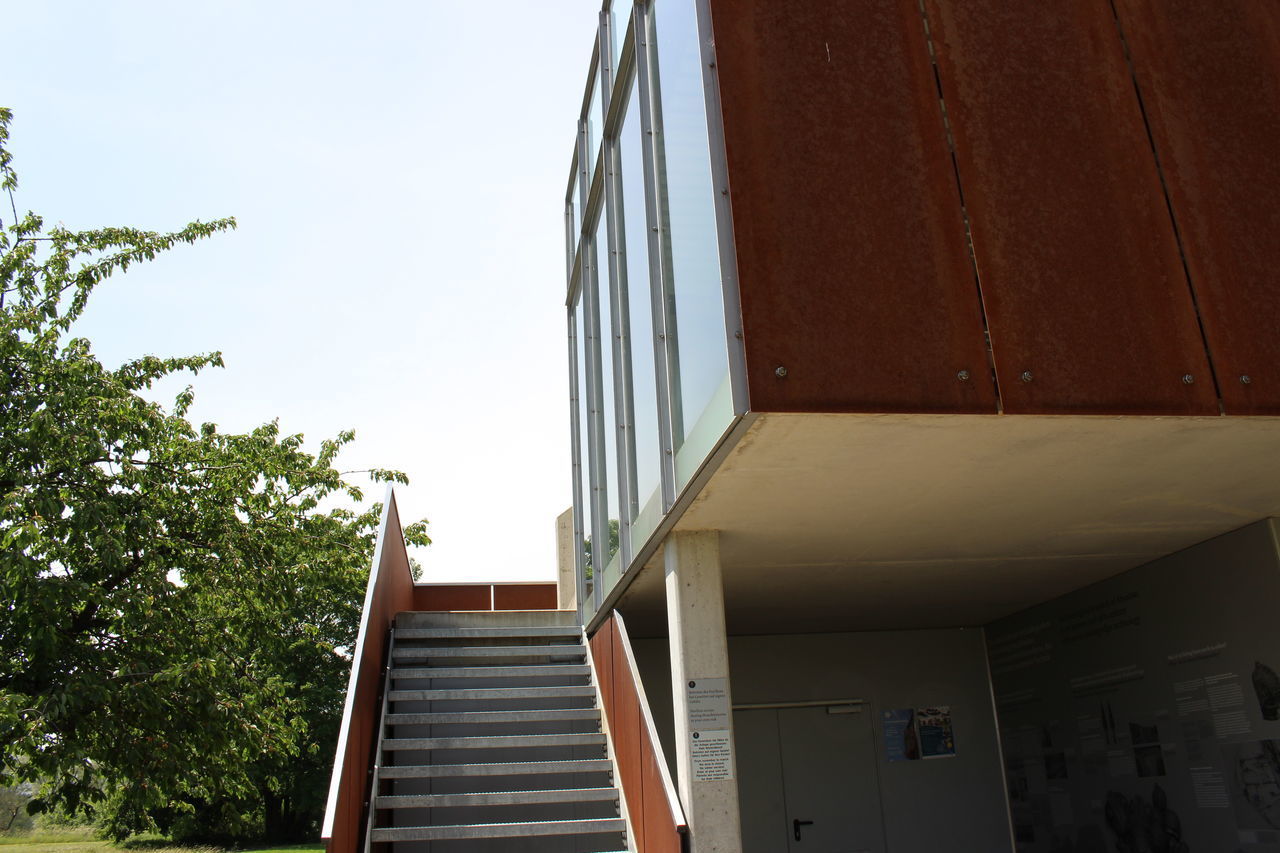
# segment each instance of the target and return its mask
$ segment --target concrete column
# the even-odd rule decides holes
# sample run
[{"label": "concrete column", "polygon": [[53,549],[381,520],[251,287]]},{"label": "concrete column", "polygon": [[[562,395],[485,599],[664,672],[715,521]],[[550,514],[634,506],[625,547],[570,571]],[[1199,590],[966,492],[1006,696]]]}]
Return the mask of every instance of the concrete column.
[{"label": "concrete column", "polygon": [[[732,756],[733,748],[731,702],[722,581],[717,530],[673,533],[664,542],[665,571],[679,793],[689,825],[692,853],[738,853],[742,850],[736,770]],[[727,748],[729,759],[727,768],[716,757]],[[723,688],[722,700],[717,694]]]},{"label": "concrete column", "polygon": [[573,523],[573,509],[571,506],[556,518],[556,534],[558,573],[557,580],[558,602],[557,607],[561,610],[576,610],[578,605],[577,598],[577,584],[574,548]]}]

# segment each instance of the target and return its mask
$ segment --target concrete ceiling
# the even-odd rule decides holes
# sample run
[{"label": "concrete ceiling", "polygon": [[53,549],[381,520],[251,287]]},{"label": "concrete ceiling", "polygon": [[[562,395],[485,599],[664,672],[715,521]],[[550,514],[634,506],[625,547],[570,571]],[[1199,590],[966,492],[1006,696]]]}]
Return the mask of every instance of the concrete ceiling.
[{"label": "concrete ceiling", "polygon": [[[759,416],[676,524],[676,530],[719,529],[729,627],[732,634],[979,625],[1266,517],[1280,515],[1280,418],[1251,418],[768,414]],[[638,636],[666,632],[660,550],[619,603]]]}]

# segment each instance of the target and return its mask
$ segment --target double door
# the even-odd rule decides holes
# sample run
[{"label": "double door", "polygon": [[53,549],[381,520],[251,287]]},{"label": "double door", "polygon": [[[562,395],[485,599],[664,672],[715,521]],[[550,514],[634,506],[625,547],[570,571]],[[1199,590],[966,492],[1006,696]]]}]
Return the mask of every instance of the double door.
[{"label": "double door", "polygon": [[886,853],[874,737],[868,708],[841,706],[746,709],[734,711],[735,744],[744,853]]}]

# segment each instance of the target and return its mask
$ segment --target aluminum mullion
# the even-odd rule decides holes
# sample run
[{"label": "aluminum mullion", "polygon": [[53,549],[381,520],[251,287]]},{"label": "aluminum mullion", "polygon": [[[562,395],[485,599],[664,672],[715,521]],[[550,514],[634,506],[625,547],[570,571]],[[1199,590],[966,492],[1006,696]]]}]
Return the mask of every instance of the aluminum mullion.
[{"label": "aluminum mullion", "polygon": [[[598,293],[595,280],[595,263],[582,265],[580,281],[582,289],[581,309],[585,312],[583,318],[585,339],[583,352],[586,361],[587,427],[591,517],[593,521],[592,530],[593,599],[598,606],[602,593],[600,582],[603,568],[600,564],[600,542],[602,529],[607,540],[607,519],[601,520],[607,512],[599,498],[601,475],[604,468],[603,427],[601,416],[601,404],[599,336]],[[594,253],[594,236],[583,242],[586,251]]]},{"label": "aluminum mullion", "polygon": [[[590,173],[588,169],[586,152],[588,140],[587,121],[586,117],[580,117],[578,124],[578,155],[577,160],[578,168],[579,215],[578,219],[580,226],[585,225],[587,212],[587,203],[590,180]],[[585,227],[580,227],[578,242],[580,246],[584,241]]]},{"label": "aluminum mullion", "polygon": [[565,213],[566,264],[566,284],[568,287],[572,280],[572,275],[574,259],[574,246],[573,223],[572,219],[573,215],[573,206],[566,202]]},{"label": "aluminum mullion", "polygon": [[586,590],[585,563],[583,548],[583,514],[584,498],[581,487],[582,479],[581,475],[582,465],[580,444],[581,430],[579,413],[577,343],[575,313],[580,308],[571,303],[567,312],[568,333],[571,417],[571,455],[573,515],[574,567],[578,614],[581,622],[585,617],[585,594]]},{"label": "aluminum mullion", "polygon": [[716,191],[714,201],[722,285],[722,298],[734,415],[746,414],[750,406],[736,257],[736,243],[734,233],[722,109],[718,79],[714,34],[709,0],[695,0],[702,56],[702,66],[709,149],[713,185]]},{"label": "aluminum mullion", "polygon": [[609,109],[614,77],[611,25],[610,19],[610,12],[607,6],[599,12],[599,24],[597,36],[597,55],[599,59],[597,67],[599,76],[597,81],[601,99],[601,106],[602,126],[601,130],[602,142],[605,137],[603,123]]},{"label": "aluminum mullion", "polygon": [[646,221],[648,237],[651,306],[653,315],[655,365],[659,421],[659,437],[662,450],[661,485],[663,515],[669,511],[675,500],[675,425],[680,416],[678,388],[673,384],[673,372],[669,367],[669,355],[674,353],[671,339],[674,335],[675,321],[668,285],[672,278],[670,253],[661,232],[661,211],[657,137],[659,125],[650,44],[652,40],[651,12],[648,3],[637,3],[633,8],[632,29],[639,90],[643,151]]},{"label": "aluminum mullion", "polygon": [[[601,581],[604,566],[600,565],[600,543],[602,532],[607,546],[608,530],[607,517],[607,508],[599,498],[601,477],[606,467],[605,458],[602,413],[601,363],[599,346],[600,338],[598,278],[597,273],[598,258],[595,243],[595,220],[585,218],[581,244],[584,248],[584,263],[580,266],[581,307],[584,312],[584,354],[587,365],[587,425],[591,516],[593,520],[592,562],[593,576],[593,600],[598,607],[602,596]],[[594,258],[591,263],[586,263],[586,258]],[[591,228],[584,227],[590,222]],[[582,143],[585,149],[585,137]]]}]

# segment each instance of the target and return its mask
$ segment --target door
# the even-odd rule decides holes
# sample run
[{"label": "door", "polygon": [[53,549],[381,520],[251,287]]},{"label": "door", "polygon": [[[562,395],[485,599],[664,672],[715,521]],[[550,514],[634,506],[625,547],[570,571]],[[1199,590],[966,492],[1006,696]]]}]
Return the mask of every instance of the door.
[{"label": "door", "polygon": [[828,706],[734,711],[734,721],[744,853],[885,853],[874,738],[868,712],[858,706]]}]

